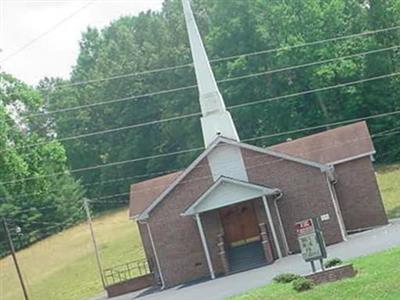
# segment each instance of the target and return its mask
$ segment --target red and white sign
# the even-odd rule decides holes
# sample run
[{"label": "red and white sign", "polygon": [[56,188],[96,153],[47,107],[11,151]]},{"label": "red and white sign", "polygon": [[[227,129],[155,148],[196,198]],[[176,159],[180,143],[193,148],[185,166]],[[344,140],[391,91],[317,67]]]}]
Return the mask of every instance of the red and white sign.
[{"label": "red and white sign", "polygon": [[295,224],[295,228],[298,235],[302,235],[311,233],[315,232],[314,224],[313,223],[312,219],[307,219],[300,222],[298,222]]}]

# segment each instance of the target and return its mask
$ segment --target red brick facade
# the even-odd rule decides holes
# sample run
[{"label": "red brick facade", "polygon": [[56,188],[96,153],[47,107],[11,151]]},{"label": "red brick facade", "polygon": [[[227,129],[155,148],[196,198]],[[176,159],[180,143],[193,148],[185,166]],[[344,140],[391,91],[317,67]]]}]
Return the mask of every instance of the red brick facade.
[{"label": "red brick facade", "polygon": [[335,188],[346,228],[346,230],[351,231],[369,228],[375,226],[387,224],[388,222],[374,172],[374,169],[369,156],[336,165],[335,166],[337,181]]},{"label": "red brick facade", "polygon": [[354,269],[352,264],[347,264],[345,265],[335,266],[331,268],[327,269],[323,271],[319,271],[305,276],[305,278],[312,280],[315,284],[321,284],[325,283],[334,282],[345,278],[349,278],[354,277],[357,273],[358,272]]},{"label": "red brick facade", "polygon": [[153,286],[155,284],[153,275],[152,274],[148,274],[142,276],[127,280],[127,281],[122,282],[111,285],[106,287],[107,295],[109,297],[114,297],[125,294],[129,293],[149,287]]},{"label": "red brick facade", "polygon": [[[165,285],[171,286],[210,275],[198,228],[194,218],[181,216],[183,211],[211,186],[213,182],[207,160],[205,158],[180,182],[150,214],[149,223],[159,260]],[[328,245],[342,240],[325,175],[320,169],[249,150],[241,150],[248,174],[250,182],[280,189],[283,193],[283,197],[278,201],[278,208],[280,212],[290,251],[295,252],[299,251],[297,240],[294,230],[294,223],[303,219],[329,213],[330,220],[322,224]],[[217,236],[223,231],[217,210],[201,214],[203,225],[214,270],[216,274],[223,273],[223,266],[218,255]],[[276,247],[280,247],[281,251],[285,254],[284,242],[273,199],[267,200],[280,246],[272,243],[274,257],[278,258]],[[259,224],[265,222],[270,239],[272,242],[272,230],[269,225],[263,204],[260,199],[254,199],[254,204]],[[141,224],[141,232],[145,248],[149,247],[150,242],[146,231]],[[153,259],[153,251],[147,249],[145,254]]]},{"label": "red brick facade", "polygon": [[182,181],[178,186],[174,188],[156,208],[151,213],[148,221],[150,225],[161,268],[165,286],[170,286],[207,276],[209,276],[209,272],[198,229],[196,223],[192,217],[182,217],[181,214],[185,208],[197,199],[213,182],[206,158],[198,164]]},{"label": "red brick facade", "polygon": [[[256,152],[242,148],[242,153],[247,170],[250,182],[261,184],[271,187],[278,188],[282,191],[283,197],[277,201],[278,208],[280,213],[290,252],[296,252],[300,251],[294,227],[294,223],[312,217],[317,217],[328,213],[331,219],[322,223],[326,243],[330,244],[342,241],[340,230],[325,174],[321,170],[317,168],[267,155],[260,157]],[[273,215],[275,228],[279,228],[279,224],[277,218]],[[271,213],[275,211],[271,206]]]}]

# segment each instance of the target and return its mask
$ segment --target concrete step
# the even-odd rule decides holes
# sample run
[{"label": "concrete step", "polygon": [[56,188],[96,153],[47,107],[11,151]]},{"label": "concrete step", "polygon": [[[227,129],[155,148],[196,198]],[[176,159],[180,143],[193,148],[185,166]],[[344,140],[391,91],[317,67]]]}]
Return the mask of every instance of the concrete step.
[{"label": "concrete step", "polygon": [[236,247],[229,249],[228,254],[228,259],[231,273],[233,272],[237,272],[249,269],[266,264],[265,263],[265,259],[263,250],[260,242],[255,242]]}]

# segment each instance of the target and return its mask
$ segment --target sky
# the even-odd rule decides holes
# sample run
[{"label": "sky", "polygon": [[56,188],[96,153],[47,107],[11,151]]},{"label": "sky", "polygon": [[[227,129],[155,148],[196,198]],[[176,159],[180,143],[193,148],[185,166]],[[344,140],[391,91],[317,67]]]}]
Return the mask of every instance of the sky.
[{"label": "sky", "polygon": [[161,10],[162,0],[34,0],[0,0],[0,66],[1,70],[11,74],[21,80],[33,85],[37,84],[43,77],[57,77],[68,78],[72,67],[75,63],[79,50],[79,42],[82,33],[89,26],[100,28],[106,26],[113,20],[124,15],[136,15],[140,12],[150,9],[155,10]]}]

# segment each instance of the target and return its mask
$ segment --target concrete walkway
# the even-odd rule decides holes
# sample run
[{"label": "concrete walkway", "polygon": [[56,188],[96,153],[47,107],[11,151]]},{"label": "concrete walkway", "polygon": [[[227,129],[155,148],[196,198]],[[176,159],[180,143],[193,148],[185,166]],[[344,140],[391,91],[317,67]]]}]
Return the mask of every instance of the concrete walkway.
[{"label": "concrete walkway", "polygon": [[[278,274],[286,272],[291,272],[301,274],[306,274],[310,272],[310,265],[302,260],[301,254],[289,256],[279,260],[271,265],[236,274],[202,282],[193,285],[179,286],[161,291],[159,290],[145,290],[110,299],[117,300],[131,300],[135,299],[142,300],[212,300],[223,299],[230,296],[240,294],[251,289],[259,287],[271,282],[272,278]],[[385,250],[396,246],[400,246],[400,219],[392,220],[389,225],[349,236],[348,241],[327,247],[328,257],[338,257],[345,260]],[[103,296],[95,300],[102,300],[107,298]]]}]

